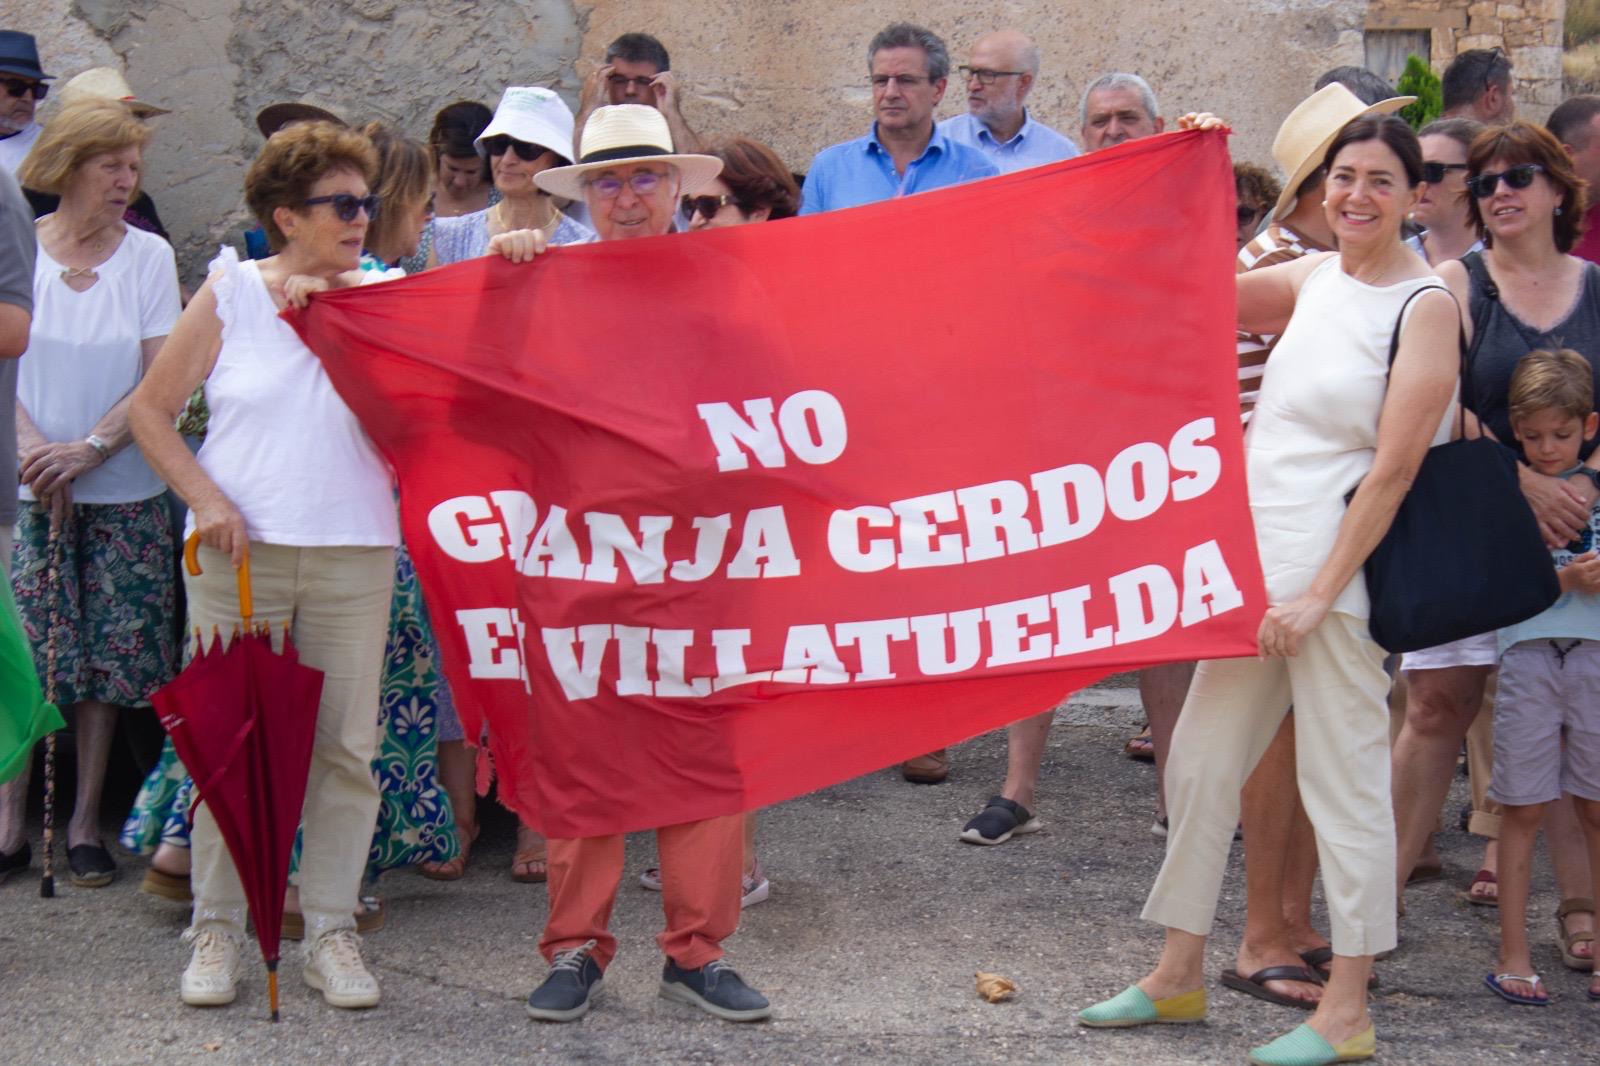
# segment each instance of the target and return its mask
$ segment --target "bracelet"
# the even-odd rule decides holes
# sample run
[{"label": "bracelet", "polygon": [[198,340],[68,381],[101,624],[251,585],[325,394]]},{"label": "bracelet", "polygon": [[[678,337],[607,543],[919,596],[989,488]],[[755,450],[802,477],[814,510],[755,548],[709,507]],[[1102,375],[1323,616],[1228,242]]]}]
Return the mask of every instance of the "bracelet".
[{"label": "bracelet", "polygon": [[96,435],[92,434],[85,438],[85,442],[97,452],[102,462],[106,461],[111,455],[111,449],[109,444],[102,438]]}]

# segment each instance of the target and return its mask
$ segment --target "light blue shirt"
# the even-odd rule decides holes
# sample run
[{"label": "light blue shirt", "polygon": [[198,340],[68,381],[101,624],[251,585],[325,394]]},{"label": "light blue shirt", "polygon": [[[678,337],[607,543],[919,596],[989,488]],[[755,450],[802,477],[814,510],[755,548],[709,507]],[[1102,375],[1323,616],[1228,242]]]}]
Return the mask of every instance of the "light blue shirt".
[{"label": "light blue shirt", "polygon": [[[1552,606],[1527,621],[1498,631],[1498,648],[1501,655],[1513,645],[1527,640],[1574,639],[1600,642],[1600,595],[1572,591],[1563,593]],[[1553,562],[1558,570],[1570,563],[1575,556],[1600,548],[1600,503],[1591,512],[1589,527],[1580,532],[1576,540],[1561,548],[1552,550]]]},{"label": "light blue shirt", "polygon": [[936,127],[924,152],[908,164],[903,175],[897,174],[891,154],[878,138],[876,122],[869,135],[828,147],[817,154],[805,178],[800,215],[852,207],[998,175],[999,169],[979,150],[953,142]]},{"label": "light blue shirt", "polygon": [[940,131],[953,142],[980,150],[995,164],[1002,174],[1072,158],[1080,154],[1079,148],[1072,140],[1055,130],[1034,120],[1024,109],[1024,122],[1018,132],[1005,142],[998,142],[988,127],[970,112],[947,119],[938,124]]}]

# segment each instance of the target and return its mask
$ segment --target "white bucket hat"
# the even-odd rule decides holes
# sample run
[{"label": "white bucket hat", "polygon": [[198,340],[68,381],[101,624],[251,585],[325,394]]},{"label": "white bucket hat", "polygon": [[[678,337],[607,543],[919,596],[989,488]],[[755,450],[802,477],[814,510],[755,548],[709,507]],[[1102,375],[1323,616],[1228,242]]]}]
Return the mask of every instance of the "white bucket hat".
[{"label": "white bucket hat", "polygon": [[139,119],[170,113],[170,110],[135,98],[131,88],[121,73],[111,67],[97,67],[86,70],[70,79],[61,86],[59,96],[61,103],[65,105],[77,100],[103,98],[123,102]]},{"label": "white bucket hat", "polygon": [[499,135],[506,135],[516,140],[548,149],[566,161],[571,162],[575,118],[567,104],[554,92],[546,88],[513,86],[505,89],[491,121],[473,142],[480,155],[486,155],[484,141]]},{"label": "white bucket hat", "polygon": [[540,189],[559,197],[581,201],[584,194],[582,176],[589,171],[611,168],[623,163],[664,162],[673,165],[681,174],[680,193],[689,196],[716,178],[722,169],[722,161],[715,156],[675,153],[668,123],[659,110],[649,106],[624,104],[597,107],[584,127],[578,162],[574,165],[546,170],[535,175],[534,182]]},{"label": "white bucket hat", "polygon": [[1288,176],[1279,198],[1270,215],[1271,221],[1281,221],[1293,210],[1300,185],[1321,165],[1330,146],[1343,127],[1356,118],[1371,114],[1390,114],[1415,101],[1415,96],[1396,96],[1369,106],[1342,84],[1334,82],[1317,91],[1294,108],[1280,126],[1272,147],[1273,156],[1280,169]]}]

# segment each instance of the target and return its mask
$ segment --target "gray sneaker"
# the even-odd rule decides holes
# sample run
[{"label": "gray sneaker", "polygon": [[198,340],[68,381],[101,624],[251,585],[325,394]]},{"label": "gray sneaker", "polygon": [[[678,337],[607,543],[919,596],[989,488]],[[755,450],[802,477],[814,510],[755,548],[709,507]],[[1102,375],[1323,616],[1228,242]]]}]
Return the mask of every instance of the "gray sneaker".
[{"label": "gray sneaker", "polygon": [[660,988],[662,998],[693,1005],[721,1019],[736,1022],[749,1022],[767,1018],[773,1013],[769,1001],[760,993],[746,984],[726,959],[717,959],[696,970],[682,969],[669,958],[664,967]]},{"label": "gray sneaker", "polygon": [[603,972],[591,954],[597,943],[591,939],[578,947],[556,952],[545,980],[528,996],[526,1009],[529,1017],[546,1022],[564,1022],[576,1020],[589,1011],[593,995],[603,986]]}]

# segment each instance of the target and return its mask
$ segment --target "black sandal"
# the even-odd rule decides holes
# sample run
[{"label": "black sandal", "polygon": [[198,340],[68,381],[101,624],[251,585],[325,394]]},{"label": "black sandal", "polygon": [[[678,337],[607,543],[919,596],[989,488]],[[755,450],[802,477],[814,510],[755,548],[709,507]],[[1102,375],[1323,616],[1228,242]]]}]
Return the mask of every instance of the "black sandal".
[{"label": "black sandal", "polygon": [[983,810],[967,823],[958,838],[964,842],[982,845],[996,845],[1004,843],[1016,834],[1027,834],[1039,831],[1043,826],[1042,822],[1030,812],[1019,804],[1002,796],[993,796]]},{"label": "black sandal", "polygon": [[90,845],[80,845],[69,847],[67,853],[68,864],[71,872],[70,882],[77,887],[94,888],[107,886],[115,879],[117,867],[110,854],[102,844],[97,843]]}]

